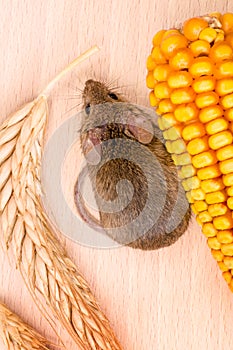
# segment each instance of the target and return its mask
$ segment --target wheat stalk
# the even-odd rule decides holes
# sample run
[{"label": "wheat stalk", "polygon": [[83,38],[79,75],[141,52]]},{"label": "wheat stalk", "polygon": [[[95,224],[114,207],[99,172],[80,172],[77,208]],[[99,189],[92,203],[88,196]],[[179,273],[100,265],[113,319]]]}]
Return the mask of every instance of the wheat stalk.
[{"label": "wheat stalk", "polygon": [[41,181],[40,177],[43,136],[48,115],[47,98],[51,83],[45,90],[43,94],[39,95],[37,99],[27,104],[11,116],[0,128],[0,215],[5,247],[13,249],[16,263],[32,296],[37,304],[44,298],[43,311],[47,313],[45,305],[49,305],[53,312],[66,328],[77,344],[83,349],[120,350],[120,346],[112,331],[107,319],[100,309],[87,283],[59,244],[43,209],[40,198],[41,194]]},{"label": "wheat stalk", "polygon": [[7,350],[49,350],[48,346],[48,341],[38,333],[31,327],[25,323],[15,314],[11,311],[2,303],[0,303],[0,339],[2,339],[4,345]]}]

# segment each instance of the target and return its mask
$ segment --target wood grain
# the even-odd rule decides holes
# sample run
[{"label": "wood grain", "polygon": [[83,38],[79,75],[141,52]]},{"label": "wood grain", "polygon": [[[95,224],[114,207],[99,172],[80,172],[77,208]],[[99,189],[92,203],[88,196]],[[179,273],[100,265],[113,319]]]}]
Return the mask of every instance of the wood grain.
[{"label": "wood grain", "polygon": [[[51,113],[48,125],[47,140],[59,125],[76,109],[66,112],[79,103],[79,99],[67,99],[75,97],[75,88],[82,88],[86,79],[93,77],[109,81],[116,80],[113,85],[124,86],[123,90],[133,102],[148,105],[148,92],[145,86],[145,66],[146,58],[151,48],[151,40],[156,30],[177,26],[188,17],[215,11],[224,12],[233,10],[232,1],[219,0],[203,1],[180,0],[146,1],[115,0],[85,1],[40,0],[33,2],[29,0],[1,0],[0,5],[1,20],[0,29],[1,52],[0,67],[1,76],[0,83],[1,98],[0,102],[1,120],[3,120],[23,103],[35,97],[57,72],[82,52],[95,44],[102,48],[100,52],[79,67],[59,84],[50,103]],[[147,252],[136,251],[128,248],[106,249],[96,249],[82,246],[66,238],[62,237],[62,242],[90,284],[103,309],[109,318],[116,333],[125,349],[130,350],[178,350],[203,350],[233,349],[231,337],[233,330],[233,297],[222,277],[216,263],[213,259],[198,226],[193,219],[188,231],[175,245],[159,251]],[[5,254],[1,251],[0,256],[0,299],[49,339],[56,343],[56,336],[47,323],[40,315],[24,285],[18,271],[9,263]],[[77,349],[68,336],[58,325],[57,331],[62,337],[68,349]],[[69,187],[69,178],[67,176],[65,186]]]}]

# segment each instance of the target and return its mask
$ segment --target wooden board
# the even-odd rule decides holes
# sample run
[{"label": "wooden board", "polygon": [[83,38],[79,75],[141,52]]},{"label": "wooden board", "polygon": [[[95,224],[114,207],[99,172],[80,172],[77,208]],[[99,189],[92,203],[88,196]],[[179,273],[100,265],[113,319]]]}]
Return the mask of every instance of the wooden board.
[{"label": "wooden board", "polygon": [[[68,99],[75,97],[75,88],[82,89],[86,79],[91,78],[103,79],[114,82],[134,102],[148,106],[148,91],[145,85],[145,61],[151,49],[152,36],[160,29],[177,26],[190,16],[199,15],[217,11],[222,12],[233,11],[233,2],[224,0],[200,1],[182,0],[146,1],[114,0],[84,1],[40,0],[36,1],[24,0],[0,1],[1,24],[0,29],[0,70],[1,74],[0,85],[1,97],[0,101],[1,121],[25,102],[33,99],[53,77],[57,73],[82,52],[96,43],[102,50],[80,66],[57,86],[50,104],[51,112],[48,127],[47,140],[59,125],[75,111],[74,107],[80,103],[79,99]],[[211,255],[205,239],[195,221],[193,220],[186,234],[174,245],[166,249],[150,252],[137,251],[128,248],[106,249],[98,249],[82,246],[66,238],[61,239],[68,252],[89,282],[92,289],[102,308],[107,315],[124,349],[131,350],[187,350],[206,350],[233,349],[231,337],[233,333],[233,296],[223,279],[215,261]],[[0,300],[6,302],[10,307],[49,339],[56,343],[56,336],[47,323],[39,313],[24,285],[19,273],[1,250],[0,257]],[[57,329],[68,349],[77,349],[68,336],[58,325]],[[69,177],[64,180],[64,187],[69,189]]]}]

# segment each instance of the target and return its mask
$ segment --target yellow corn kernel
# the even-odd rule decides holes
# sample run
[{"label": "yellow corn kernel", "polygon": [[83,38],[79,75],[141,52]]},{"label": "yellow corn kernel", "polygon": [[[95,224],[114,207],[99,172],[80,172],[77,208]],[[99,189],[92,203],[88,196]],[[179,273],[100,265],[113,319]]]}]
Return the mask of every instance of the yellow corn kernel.
[{"label": "yellow corn kernel", "polygon": [[171,71],[171,67],[167,64],[162,64],[160,65],[156,65],[156,66],[153,72],[154,79],[155,79],[160,82],[167,81],[168,76]]},{"label": "yellow corn kernel", "polygon": [[232,293],[233,291],[233,278],[230,283],[229,282],[228,286],[230,289]]},{"label": "yellow corn kernel", "polygon": [[[227,196],[225,191],[223,190],[219,190],[221,191],[216,191],[211,193],[207,193],[206,196],[206,202],[209,204],[222,203],[226,201],[227,200]],[[217,226],[216,228],[218,228]]]},{"label": "yellow corn kernel", "polygon": [[224,161],[219,162],[220,172],[221,170],[222,174],[228,174],[233,172],[233,160],[232,158]]},{"label": "yellow corn kernel", "polygon": [[227,200],[227,204],[229,209],[233,210],[233,197],[229,197]]},{"label": "yellow corn kernel", "polygon": [[167,62],[167,61],[161,50],[159,46],[155,46],[152,51],[151,54],[152,57],[156,63],[157,64],[166,64]]},{"label": "yellow corn kernel", "polygon": [[207,241],[208,246],[212,249],[216,250],[220,250],[221,248],[221,243],[219,243],[216,237],[209,237]]},{"label": "yellow corn kernel", "polygon": [[222,25],[222,29],[223,29],[225,33],[229,33],[233,31],[233,14],[231,13],[226,13],[222,16],[221,21]]},{"label": "yellow corn kernel", "polygon": [[168,130],[164,130],[163,132],[163,136],[166,141],[169,141]]},{"label": "yellow corn kernel", "polygon": [[180,35],[180,31],[177,29],[173,28],[173,29],[166,30],[161,39],[160,43],[161,45],[162,41],[174,35]]},{"label": "yellow corn kernel", "polygon": [[203,226],[202,230],[206,237],[214,237],[216,236],[218,231],[216,229],[212,223],[205,223]]},{"label": "yellow corn kernel", "polygon": [[232,122],[233,120],[233,108],[228,109],[226,110],[224,115],[226,119]]},{"label": "yellow corn kernel", "polygon": [[[172,154],[172,158],[176,166],[179,166],[186,165],[190,164],[191,160],[190,159],[190,155],[188,153],[184,153],[182,154]],[[186,189],[189,190],[189,188]]]},{"label": "yellow corn kernel", "polygon": [[223,42],[225,38],[224,32],[223,31],[218,29],[217,35],[215,41],[215,43]]},{"label": "yellow corn kernel", "polygon": [[218,151],[217,149],[216,155],[218,160],[221,161],[231,158],[233,158],[233,145],[231,144],[229,145],[219,149]]},{"label": "yellow corn kernel", "polygon": [[189,68],[189,71],[193,77],[199,77],[203,75],[212,75],[214,70],[214,68],[212,60],[208,57],[199,57],[194,59]]},{"label": "yellow corn kernel", "polygon": [[[183,140],[181,139],[179,139],[172,142],[172,153],[179,154],[181,154],[187,151],[186,148],[186,146]],[[190,160],[190,157],[189,158]],[[191,163],[191,160],[190,161]]]},{"label": "yellow corn kernel", "polygon": [[183,28],[183,32],[185,36],[188,40],[193,41],[197,40],[202,30],[208,27],[208,23],[206,20],[196,17],[198,18],[193,18],[189,19],[184,23]]},{"label": "yellow corn kernel", "polygon": [[222,262],[218,262],[218,265],[222,272],[228,271],[229,270],[227,266],[221,261]]},{"label": "yellow corn kernel", "polygon": [[[186,192],[190,191],[190,189],[187,183],[183,180],[182,183],[182,185],[185,191]],[[179,165],[175,163],[177,162],[174,160],[174,156],[177,157],[174,155],[172,155],[172,158],[175,164],[177,165]]]},{"label": "yellow corn kernel", "polygon": [[233,139],[232,134],[231,132],[227,130],[228,131],[223,131],[213,135],[209,137],[209,145],[211,149],[216,150],[231,144]]},{"label": "yellow corn kernel", "polygon": [[159,99],[156,97],[155,96],[153,91],[151,91],[149,95],[150,106],[151,105],[153,107],[157,106],[159,102]]},{"label": "yellow corn kernel", "polygon": [[233,173],[230,173],[226,175],[223,175],[223,182],[225,186],[232,186],[233,184]]},{"label": "yellow corn kernel", "polygon": [[185,165],[181,167],[181,174],[182,178],[187,178],[195,175],[196,173],[196,169],[190,164],[186,165]]},{"label": "yellow corn kernel", "polygon": [[146,68],[147,66],[148,71],[152,71],[154,70],[156,66],[156,62],[155,61],[152,57],[151,54],[147,59]]},{"label": "yellow corn kernel", "polygon": [[233,75],[233,61],[231,60],[229,61],[223,61],[216,64],[214,72],[214,76],[218,79],[226,78],[228,77],[232,77]]},{"label": "yellow corn kernel", "polygon": [[196,79],[195,79],[192,85],[193,88],[196,93],[201,93],[211,91],[215,89],[216,79],[212,76],[202,76]]},{"label": "yellow corn kernel", "polygon": [[197,172],[197,176],[198,176],[200,180],[204,180],[211,179],[218,177],[221,175],[221,172],[218,165],[217,164],[215,165],[206,167],[198,170]]},{"label": "yellow corn kernel", "polygon": [[167,83],[168,82],[159,82],[161,83],[157,83],[154,88],[154,92],[155,96],[159,99],[161,99],[165,98],[165,99],[169,98],[172,90],[170,88]]},{"label": "yellow corn kernel", "polygon": [[194,91],[191,87],[187,87],[189,88],[182,88],[176,89],[172,91],[170,97],[173,104],[180,104],[193,102],[196,96],[195,92]]},{"label": "yellow corn kernel", "polygon": [[211,135],[216,134],[220,132],[228,129],[228,121],[224,118],[218,118],[211,121],[206,124],[206,130],[209,135]]},{"label": "yellow corn kernel", "polygon": [[163,123],[163,121],[160,115],[157,120],[158,120],[158,125],[160,129],[161,130],[163,130],[161,131],[165,130]]},{"label": "yellow corn kernel", "polygon": [[192,140],[188,143],[187,148],[188,152],[192,155],[195,155],[205,151],[209,150],[208,137],[206,136],[202,138],[196,138]]},{"label": "yellow corn kernel", "polygon": [[233,269],[233,257],[232,257],[226,256],[228,257],[225,257],[223,261],[224,263],[229,269]]},{"label": "yellow corn kernel", "polygon": [[223,108],[228,109],[233,107],[233,93],[232,93],[228,95],[227,95],[222,98],[221,98],[220,102],[223,107]]},{"label": "yellow corn kernel", "polygon": [[184,49],[179,50],[175,53],[173,57],[170,58],[169,63],[170,67],[175,70],[177,70],[188,69],[190,66],[194,58],[192,51],[188,48],[184,48]]},{"label": "yellow corn kernel", "polygon": [[228,284],[231,282],[232,276],[230,272],[229,271],[223,272],[222,276],[223,274],[223,277],[227,283]]},{"label": "yellow corn kernel", "polygon": [[197,168],[202,168],[208,166],[213,165],[217,163],[217,159],[214,151],[210,150],[209,151],[203,152],[192,157],[192,164]]},{"label": "yellow corn kernel", "polygon": [[218,42],[213,45],[210,50],[209,55],[210,59],[214,61],[215,62],[217,62],[225,60],[229,60],[233,58],[233,51],[231,47],[227,42],[223,41],[224,42]]},{"label": "yellow corn kernel", "polygon": [[231,186],[226,189],[227,195],[231,197],[232,196],[233,198],[233,186]]},{"label": "yellow corn kernel", "polygon": [[201,181],[201,186],[202,190],[206,193],[209,193],[221,190],[225,188],[225,186],[223,182],[221,177],[218,178],[205,180]]},{"label": "yellow corn kernel", "polygon": [[230,244],[222,244],[221,249],[222,253],[227,256],[233,256],[233,245],[232,243]]},{"label": "yellow corn kernel", "polygon": [[186,153],[178,154],[177,153],[176,158],[177,164],[175,165],[184,166],[182,165],[187,165],[191,164],[191,159],[189,154],[188,153],[187,151]]},{"label": "yellow corn kernel", "polygon": [[219,230],[228,230],[232,228],[233,226],[233,222],[231,213],[228,212],[228,213],[222,216],[220,216],[213,218],[213,223],[216,229]]},{"label": "yellow corn kernel", "polygon": [[207,41],[201,40],[197,40],[193,42],[189,45],[189,46],[194,55],[194,57],[197,57],[201,55],[208,55],[210,50],[210,45]]},{"label": "yellow corn kernel", "polygon": [[188,178],[185,180],[184,180],[188,187],[188,188],[192,190],[192,189],[196,189],[200,187],[200,181],[198,177],[197,176],[193,176],[189,178]]},{"label": "yellow corn kernel", "polygon": [[211,14],[209,14],[210,17],[214,17],[218,19],[219,20],[221,20],[222,16],[222,14],[218,12],[211,12]]},{"label": "yellow corn kernel", "polygon": [[218,231],[217,236],[217,238],[220,243],[227,244],[233,243],[233,235],[232,230],[220,230],[222,231]]},{"label": "yellow corn kernel", "polygon": [[152,72],[148,72],[146,79],[146,84],[149,89],[153,89],[155,85],[156,81],[154,78],[153,74]]},{"label": "yellow corn kernel", "polygon": [[214,41],[215,40],[217,35],[216,31],[212,28],[210,27],[206,27],[208,28],[205,28],[201,31],[199,35],[199,39],[204,40],[210,43]]},{"label": "yellow corn kernel", "polygon": [[223,96],[229,94],[233,92],[233,79],[231,78],[225,78],[227,79],[222,79],[217,81],[215,91],[221,96]]},{"label": "yellow corn kernel", "polygon": [[160,101],[158,105],[159,108],[162,113],[169,113],[174,112],[175,108],[174,103],[173,105],[170,99],[164,99]]},{"label": "yellow corn kernel", "polygon": [[227,206],[221,203],[217,203],[215,204],[209,205],[208,207],[208,211],[212,217],[220,216],[221,215],[225,215],[227,212]]},{"label": "yellow corn kernel", "polygon": [[220,251],[222,250],[216,250],[212,249],[211,251],[212,255],[216,261],[221,262],[224,258],[224,254]]},{"label": "yellow corn kernel", "polygon": [[205,129],[202,123],[198,122],[195,122],[183,128],[182,135],[185,141],[189,141],[196,138],[201,137],[205,135]]},{"label": "yellow corn kernel", "polygon": [[180,139],[182,130],[182,126],[176,125],[174,125],[174,126],[168,129],[167,131],[167,135],[169,140],[175,140]]},{"label": "yellow corn kernel", "polygon": [[210,106],[202,109],[199,114],[199,118],[202,123],[206,123],[219,117],[223,116],[224,114],[222,107],[218,105],[213,105],[215,106]]},{"label": "yellow corn kernel", "polygon": [[197,94],[195,101],[196,104],[198,108],[202,109],[210,106],[215,105],[219,102],[219,96],[213,91],[208,91],[210,92],[206,92],[199,94]]},{"label": "yellow corn kernel", "polygon": [[196,103],[188,103],[186,104],[182,104],[177,106],[174,112],[175,117],[179,122],[183,122],[194,121],[197,119],[198,115],[198,109],[195,104]]},{"label": "yellow corn kernel", "polygon": [[230,33],[228,33],[225,38],[226,41],[232,48],[233,44],[233,36],[232,32]]},{"label": "yellow corn kernel", "polygon": [[194,203],[194,199],[192,198],[191,191],[186,191],[186,197],[189,203]]},{"label": "yellow corn kernel", "polygon": [[229,122],[229,130],[232,134],[233,132],[233,122]]},{"label": "yellow corn kernel", "polygon": [[202,223],[198,216],[196,216],[196,220],[197,224],[201,227],[203,227],[204,223]]},{"label": "yellow corn kernel", "polygon": [[167,31],[165,30],[161,30],[155,34],[152,41],[153,46],[161,45],[160,44],[164,35]]},{"label": "yellow corn kernel", "polygon": [[175,34],[170,36],[169,36],[166,38],[163,37],[160,46],[162,53],[166,56],[164,57],[169,58],[173,56],[174,51],[179,50],[177,49],[182,49],[187,47],[188,41],[183,34]]},{"label": "yellow corn kernel", "polygon": [[198,212],[195,208],[193,204],[192,203],[191,208],[192,212],[196,215],[198,214]]},{"label": "yellow corn kernel", "polygon": [[165,129],[168,129],[173,126],[177,124],[177,122],[175,118],[173,113],[165,113],[167,114],[163,114],[161,118],[162,118],[163,124]]},{"label": "yellow corn kernel", "polygon": [[199,216],[197,216],[201,223],[203,223],[212,222],[212,218],[210,214],[209,215],[208,211],[205,211],[201,212],[197,215]]},{"label": "yellow corn kernel", "polygon": [[166,148],[169,153],[173,153],[172,150],[172,141],[168,140],[165,142],[165,144]]},{"label": "yellow corn kernel", "polygon": [[198,189],[192,189],[191,191],[191,195],[193,199],[197,201],[201,201],[205,199],[205,195],[204,191],[200,188],[196,188]]},{"label": "yellow corn kernel", "polygon": [[[205,201],[201,200],[199,201],[195,201],[193,205],[196,211],[199,212],[206,211],[208,207],[207,203]],[[212,222],[212,219],[211,220]]]},{"label": "yellow corn kernel", "polygon": [[185,71],[174,71],[169,74],[167,81],[170,88],[180,88],[187,87],[191,85],[193,80],[191,75],[189,72]]}]

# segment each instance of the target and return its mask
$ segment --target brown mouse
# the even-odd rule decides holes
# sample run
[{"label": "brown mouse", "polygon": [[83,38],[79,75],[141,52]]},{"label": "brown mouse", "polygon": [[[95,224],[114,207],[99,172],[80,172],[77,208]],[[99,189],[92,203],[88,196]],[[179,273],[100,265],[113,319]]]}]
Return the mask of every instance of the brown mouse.
[{"label": "brown mouse", "polygon": [[[156,123],[156,114],[152,111],[148,114],[148,109],[129,103],[120,95],[112,91],[105,84],[90,79],[86,81],[83,93],[83,100],[84,110],[80,137],[82,150],[87,161],[86,172],[80,175],[75,186],[75,201],[77,209],[81,216],[89,225],[106,234],[119,243],[130,247],[148,250],[156,249],[171,245],[185,232],[189,223],[191,212],[185,194],[178,177],[177,169],[170,155],[166,150],[161,132]],[[99,220],[90,214],[83,200],[80,182],[81,176],[89,176],[99,212]]]}]

